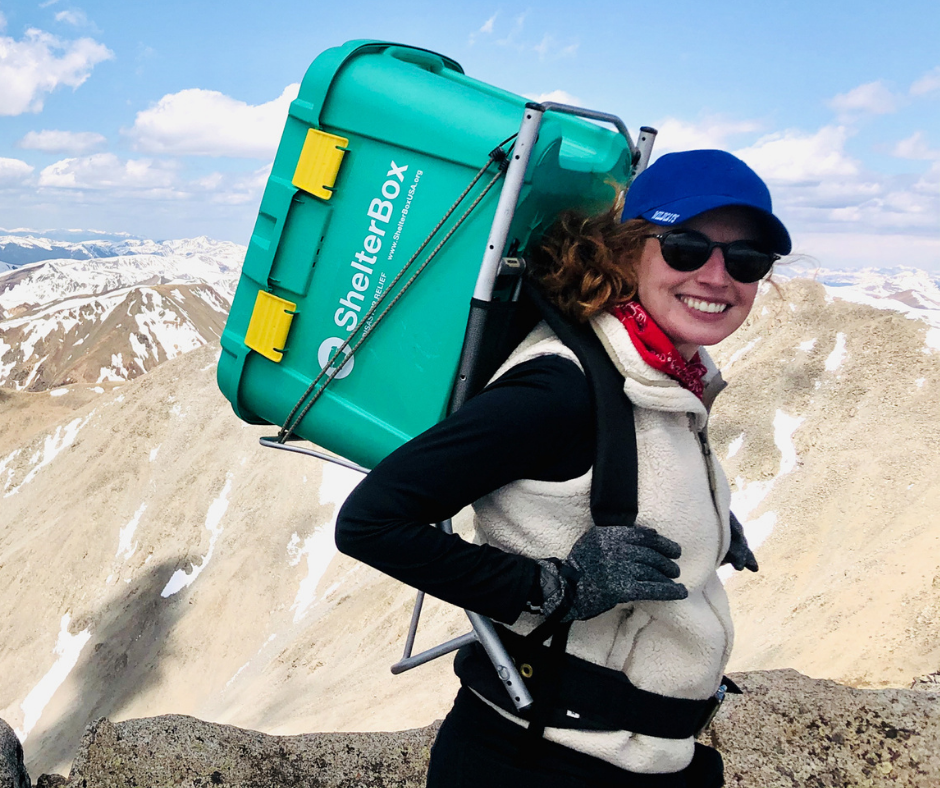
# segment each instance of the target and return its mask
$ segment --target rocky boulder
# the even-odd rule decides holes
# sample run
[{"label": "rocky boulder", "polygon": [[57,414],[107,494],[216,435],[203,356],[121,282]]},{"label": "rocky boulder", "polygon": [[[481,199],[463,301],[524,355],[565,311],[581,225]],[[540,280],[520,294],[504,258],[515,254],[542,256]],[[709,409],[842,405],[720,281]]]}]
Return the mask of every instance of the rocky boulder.
[{"label": "rocky boulder", "polygon": [[[857,690],[828,681],[814,680],[791,670],[733,674],[746,695],[731,697],[702,740],[720,748],[725,758],[727,786],[739,788],[933,788],[940,785],[940,694],[908,690]],[[319,788],[419,788],[424,785],[428,754],[438,725],[395,733],[312,734],[277,737],[182,716],[166,716],[116,723],[101,718],[86,730],[69,779],[69,788],[115,788],[127,786],[239,786],[245,788],[312,786]]]},{"label": "rocky boulder", "polygon": [[4,720],[0,719],[0,788],[31,788],[31,783],[24,764],[22,745],[13,730]]},{"label": "rocky boulder", "polygon": [[940,785],[940,694],[898,689],[861,690],[843,686],[832,681],[811,679],[791,669],[731,674],[746,694],[732,697],[702,740],[719,748],[725,757],[727,786],[741,788],[902,788],[935,788]]},{"label": "rocky boulder", "polygon": [[423,788],[430,748],[438,726],[392,733],[326,733],[289,736],[272,736],[227,725],[213,724],[179,714],[114,723],[103,718],[90,725],[83,737],[67,783],[72,788],[125,788],[129,786],[237,786],[241,788],[341,788]]}]

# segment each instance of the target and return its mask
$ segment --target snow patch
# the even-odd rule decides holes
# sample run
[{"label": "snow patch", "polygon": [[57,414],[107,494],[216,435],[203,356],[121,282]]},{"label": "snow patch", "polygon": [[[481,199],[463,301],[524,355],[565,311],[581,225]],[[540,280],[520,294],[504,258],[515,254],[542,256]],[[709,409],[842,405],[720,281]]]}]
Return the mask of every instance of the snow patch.
[{"label": "snow patch", "polygon": [[[922,388],[927,380],[924,378],[919,378],[915,380],[915,384],[918,388]],[[0,469],[2,469],[2,465],[0,465]]]},{"label": "snow patch", "polygon": [[842,364],[846,357],[846,350],[845,333],[839,332],[836,337],[836,343],[834,348],[827,358],[825,364],[825,370],[828,372],[835,372]]},{"label": "snow patch", "polygon": [[760,341],[761,337],[758,337],[753,340],[745,345],[745,346],[734,352],[723,367],[724,371],[728,369],[738,360],[749,351]]},{"label": "snow patch", "polygon": [[817,341],[815,337],[814,339],[807,340],[801,343],[797,347],[797,349],[804,352],[809,352],[814,348]]},{"label": "snow patch", "polygon": [[25,742],[28,735],[40,718],[43,711],[61,685],[62,685],[77,662],[82,650],[91,636],[88,628],[75,635],[71,635],[68,630],[71,615],[67,613],[61,618],[59,634],[53,652],[59,657],[50,669],[40,681],[30,692],[21,705],[24,715],[23,726],[15,731],[21,742]]},{"label": "snow patch", "polygon": [[192,584],[207,565],[213,554],[215,545],[223,530],[219,525],[229,505],[228,497],[232,486],[233,474],[229,473],[224,487],[220,494],[209,507],[207,514],[205,526],[211,534],[208,552],[202,559],[200,565],[191,565],[190,573],[178,568],[161,592],[161,598],[167,598]]},{"label": "snow patch", "polygon": [[69,389],[67,388],[60,388],[49,391],[49,395],[53,397],[59,397],[64,395],[68,393]]},{"label": "snow patch", "polygon": [[731,494],[731,509],[744,527],[746,540],[753,551],[764,542],[771,532],[778,518],[774,512],[765,512],[753,520],[748,520],[749,516],[767,496],[777,480],[795,470],[798,465],[798,458],[793,439],[793,434],[804,421],[804,417],[792,417],[778,409],[773,422],[775,444],[781,455],[780,468],[772,480],[748,482],[740,476],[735,479],[736,490]]},{"label": "snow patch", "polygon": [[729,445],[726,459],[729,459],[736,455],[742,446],[744,441],[745,434],[742,432],[738,437],[733,440]]},{"label": "snow patch", "polygon": [[149,456],[149,461],[154,462],[162,445],[162,444],[150,450]]},{"label": "snow patch", "polygon": [[63,428],[62,426],[57,427],[54,434],[45,437],[42,448],[34,454],[30,461],[34,466],[26,476],[21,483],[5,494],[4,498],[15,494],[21,487],[31,481],[41,469],[51,463],[58,454],[73,443],[78,433],[94,414],[93,410],[84,421],[80,418],[75,419]]},{"label": "snow patch", "polygon": [[806,418],[802,417],[791,417],[778,408],[774,421],[774,436],[775,444],[781,453],[781,462],[777,477],[787,474],[797,467],[798,461],[796,450],[792,438],[793,434]]},{"label": "snow patch", "polygon": [[147,507],[146,503],[142,503],[131,519],[125,526],[121,528],[119,535],[119,545],[116,553],[116,557],[123,557],[126,562],[132,557],[138,546],[137,542],[130,544],[142,515],[146,511]]},{"label": "snow patch", "polygon": [[243,664],[229,680],[225,683],[225,688],[228,688],[237,678],[250,664],[250,660]]},{"label": "snow patch", "polygon": [[294,611],[294,623],[300,622],[316,598],[316,587],[336,553],[334,534],[336,515],[342,503],[362,478],[362,473],[331,463],[324,463],[319,494],[320,505],[334,504],[335,508],[330,523],[319,527],[300,544],[300,537],[294,534],[288,546],[288,553],[292,566],[297,565],[305,555],[307,562],[307,575],[301,582],[294,601],[290,609]]},{"label": "snow patch", "polygon": [[925,352],[940,352],[940,328],[932,327],[926,332],[925,345]]},{"label": "snow patch", "polygon": [[0,461],[0,477],[6,472],[6,479],[4,483],[4,491],[8,488],[12,482],[14,471],[12,468],[6,468],[14,458],[20,454],[21,449],[16,449]]}]

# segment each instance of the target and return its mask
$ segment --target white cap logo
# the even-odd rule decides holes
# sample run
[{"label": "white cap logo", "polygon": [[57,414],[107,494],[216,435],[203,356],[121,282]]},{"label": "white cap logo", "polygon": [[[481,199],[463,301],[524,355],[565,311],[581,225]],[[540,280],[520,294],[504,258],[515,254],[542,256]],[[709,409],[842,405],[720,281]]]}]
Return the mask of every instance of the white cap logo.
[{"label": "white cap logo", "polygon": [[[335,337],[331,337],[323,341],[318,350],[317,358],[321,369],[325,369],[330,362],[335,351],[344,344],[344,340]],[[354,365],[354,358],[350,357],[352,352],[348,346],[342,351],[348,359],[337,374],[333,377],[337,379],[343,379],[351,373]],[[333,375],[336,366],[331,366],[326,370],[327,374]]]}]

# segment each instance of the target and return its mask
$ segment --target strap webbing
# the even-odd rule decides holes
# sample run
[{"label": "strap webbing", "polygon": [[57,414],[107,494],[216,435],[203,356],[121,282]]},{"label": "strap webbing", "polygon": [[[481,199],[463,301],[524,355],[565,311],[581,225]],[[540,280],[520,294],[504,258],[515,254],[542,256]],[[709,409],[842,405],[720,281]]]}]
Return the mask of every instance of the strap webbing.
[{"label": "strap webbing", "polygon": [[637,447],[632,404],[623,389],[623,377],[614,365],[593,329],[588,324],[573,324],[566,320],[528,280],[525,284],[526,297],[534,303],[549,326],[562,342],[574,352],[582,366],[591,391],[596,423],[596,450],[592,476],[591,509],[594,522],[600,526],[634,525],[638,511]]}]

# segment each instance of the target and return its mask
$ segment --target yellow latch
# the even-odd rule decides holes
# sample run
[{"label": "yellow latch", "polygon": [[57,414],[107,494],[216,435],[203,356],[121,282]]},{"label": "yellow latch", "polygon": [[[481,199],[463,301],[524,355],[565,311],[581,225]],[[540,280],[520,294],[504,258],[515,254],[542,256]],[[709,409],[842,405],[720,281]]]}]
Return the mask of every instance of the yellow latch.
[{"label": "yellow latch", "polygon": [[256,300],[245,338],[245,346],[276,362],[281,362],[287,337],[296,308],[296,304],[264,291],[259,291]]},{"label": "yellow latch", "polygon": [[348,144],[348,139],[316,129],[309,129],[292,180],[293,185],[302,190],[326,200],[331,198],[334,184]]}]

